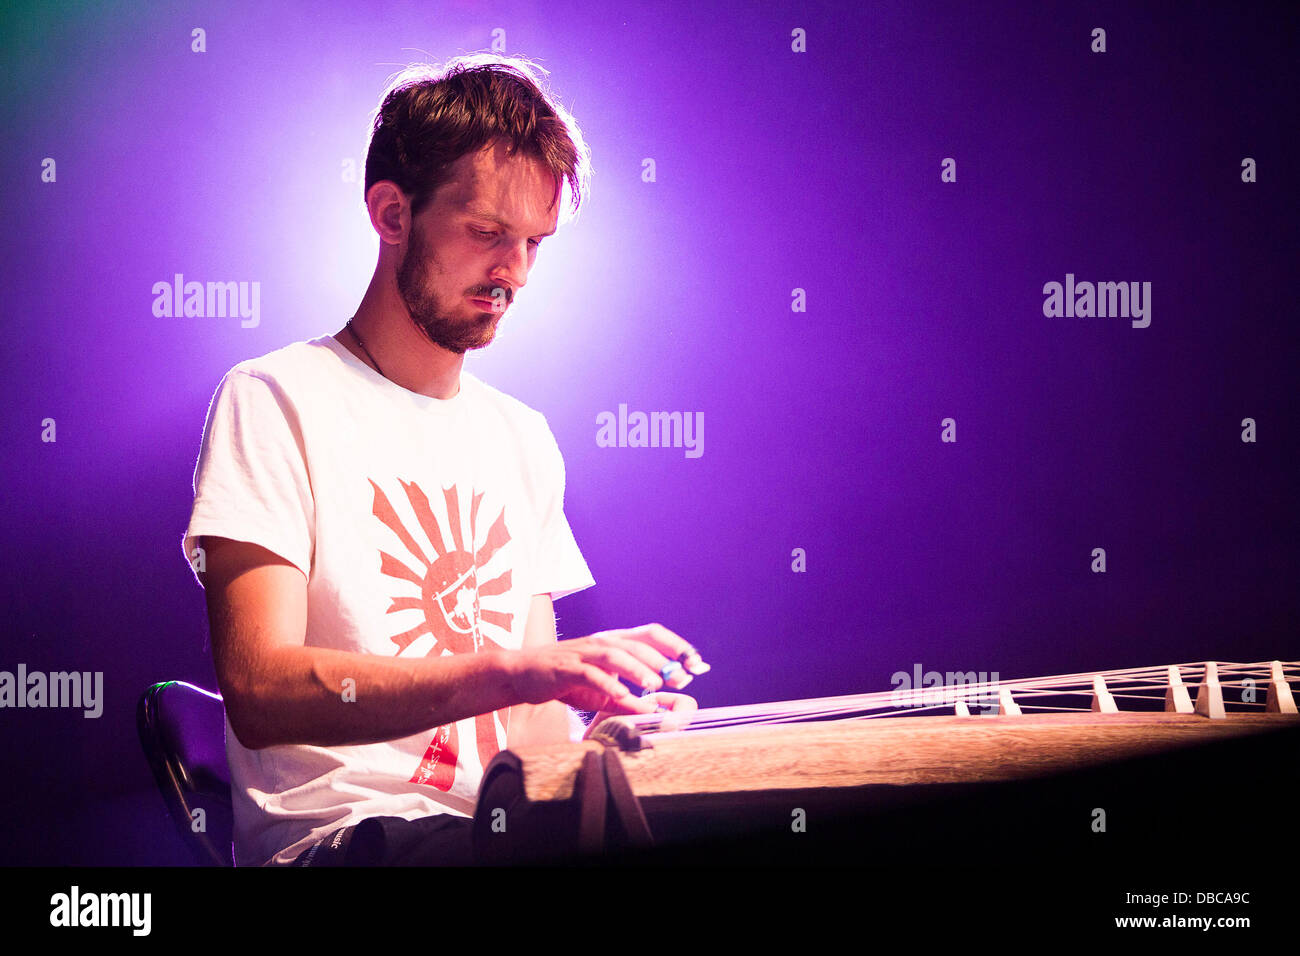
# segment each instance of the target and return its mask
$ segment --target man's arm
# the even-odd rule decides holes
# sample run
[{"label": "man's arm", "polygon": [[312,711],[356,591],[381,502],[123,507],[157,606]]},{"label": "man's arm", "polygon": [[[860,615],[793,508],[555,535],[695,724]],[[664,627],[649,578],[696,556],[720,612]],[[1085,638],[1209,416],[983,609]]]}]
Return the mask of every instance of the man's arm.
[{"label": "man's arm", "polygon": [[606,632],[561,643],[555,641],[553,611],[550,622],[552,640],[518,650],[404,659],[306,646],[307,581],[300,569],[266,549],[249,543],[205,535],[205,585],[215,668],[231,726],[241,743],[253,750],[284,743],[335,746],[371,743],[412,735],[468,717],[516,705],[563,701],[583,709],[614,709],[623,713],[645,712],[654,706],[630,693],[618,677],[646,686],[662,686],[657,670],[688,648],[682,638],[657,625]]},{"label": "man's arm", "polygon": [[505,707],[516,701],[509,662],[503,652],[408,660],[305,646],[307,586],[301,570],[258,545],[205,536],[206,566],[203,581],[206,591],[215,670],[233,731],[244,745],[253,749],[284,743],[304,743],[328,746],[371,743],[410,735],[469,716]]}]

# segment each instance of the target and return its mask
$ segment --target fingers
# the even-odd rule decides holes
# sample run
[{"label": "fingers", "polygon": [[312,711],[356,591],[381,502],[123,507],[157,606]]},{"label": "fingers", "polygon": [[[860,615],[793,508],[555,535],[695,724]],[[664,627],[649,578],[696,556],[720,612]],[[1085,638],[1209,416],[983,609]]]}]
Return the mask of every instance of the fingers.
[{"label": "fingers", "polygon": [[601,632],[594,637],[612,637],[640,642],[653,647],[667,660],[675,660],[692,650],[691,645],[678,635],[658,623],[627,629],[617,629]]},{"label": "fingers", "polygon": [[663,707],[677,715],[686,716],[698,709],[698,703],[693,697],[684,694],[670,693],[659,693],[652,695],[659,707]]},{"label": "fingers", "polygon": [[595,712],[596,716],[591,722],[589,729],[594,729],[605,717],[624,715],[641,715],[653,713],[656,708],[652,697],[644,698],[630,694],[617,698],[585,686],[576,689],[557,698],[565,703],[580,710]]},{"label": "fingers", "polygon": [[646,714],[655,713],[656,707],[652,697],[643,697],[632,695],[627,698],[617,701],[612,701],[610,706],[603,708],[619,714]]},{"label": "fingers", "polygon": [[632,630],[630,635],[633,639],[646,641],[657,646],[670,661],[678,664],[684,670],[682,687],[692,678],[706,673],[712,668],[703,661],[699,651],[678,635],[659,624],[650,624]]},{"label": "fingers", "polygon": [[698,704],[692,697],[682,694],[661,692],[646,696],[641,699],[655,701],[657,710],[663,713],[659,729],[669,732],[684,729],[690,721],[692,715],[698,708]]},{"label": "fingers", "polygon": [[[582,663],[576,676],[588,689],[604,695],[605,699],[611,706],[626,705],[639,700],[617,677],[598,666],[587,663]],[[596,709],[605,709],[603,704]]]},{"label": "fingers", "polygon": [[[662,625],[650,624],[639,627],[599,632],[588,637],[562,641],[542,653],[543,659],[551,661],[553,694],[558,698],[586,710],[600,710],[623,714],[652,714],[660,704],[674,716],[672,723],[684,724],[689,718],[682,717],[697,708],[693,699],[670,691],[683,689],[697,675],[709,669],[692,646]],[[642,689],[644,699],[636,697],[622,684],[622,679]]]},{"label": "fingers", "polygon": [[648,691],[657,691],[666,685],[677,690],[683,689],[696,676],[708,671],[709,667],[692,646],[678,635],[659,624],[649,624],[636,628],[609,630],[592,635],[589,640],[617,647],[632,655],[650,670],[656,679],[652,679],[642,671],[637,671],[641,676],[633,679]]},{"label": "fingers", "polygon": [[643,646],[638,647],[635,642],[611,639],[589,642],[578,648],[584,663],[597,665],[606,671],[628,680],[641,688],[653,691],[659,690],[665,683],[657,671],[666,664],[662,656]]}]

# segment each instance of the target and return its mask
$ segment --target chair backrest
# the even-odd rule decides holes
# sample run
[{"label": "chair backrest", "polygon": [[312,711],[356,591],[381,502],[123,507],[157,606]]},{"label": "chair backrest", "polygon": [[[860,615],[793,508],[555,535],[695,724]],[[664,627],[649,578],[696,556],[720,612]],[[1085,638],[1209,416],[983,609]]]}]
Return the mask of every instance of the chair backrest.
[{"label": "chair backrest", "polygon": [[230,781],[224,741],[225,722],[224,705],[220,695],[181,681],[166,681],[151,686],[142,694],[137,707],[137,725],[140,741],[170,815],[186,845],[202,865],[233,865],[231,838],[233,823]]}]

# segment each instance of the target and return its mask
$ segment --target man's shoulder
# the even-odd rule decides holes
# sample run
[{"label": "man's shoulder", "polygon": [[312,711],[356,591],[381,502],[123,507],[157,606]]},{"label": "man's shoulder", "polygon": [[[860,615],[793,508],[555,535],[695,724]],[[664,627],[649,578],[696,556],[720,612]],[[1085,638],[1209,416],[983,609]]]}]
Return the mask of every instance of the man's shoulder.
[{"label": "man's shoulder", "polygon": [[273,382],[287,382],[307,371],[317,371],[327,367],[334,354],[329,344],[329,335],[314,339],[295,342],[265,354],[241,361],[229,370],[228,375],[243,374]]},{"label": "man's shoulder", "polygon": [[330,350],[328,343],[329,335],[300,342],[292,342],[273,351],[244,360],[229,370],[233,372],[244,372],[257,377],[274,378],[291,374],[303,368],[321,364],[321,359],[328,358]]}]

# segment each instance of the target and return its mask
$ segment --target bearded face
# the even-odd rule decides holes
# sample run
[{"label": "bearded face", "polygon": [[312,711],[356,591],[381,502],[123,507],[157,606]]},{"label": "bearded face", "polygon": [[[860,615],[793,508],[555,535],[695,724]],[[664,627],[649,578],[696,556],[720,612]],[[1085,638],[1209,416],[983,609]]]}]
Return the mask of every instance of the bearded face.
[{"label": "bearded face", "polygon": [[414,323],[431,342],[454,353],[462,354],[468,350],[485,347],[494,339],[498,323],[507,303],[503,296],[501,311],[487,311],[471,302],[471,296],[492,299],[492,288],[479,287],[466,291],[448,289],[448,273],[436,250],[428,244],[422,228],[418,224],[413,227],[410,242],[396,276],[398,290]]}]

